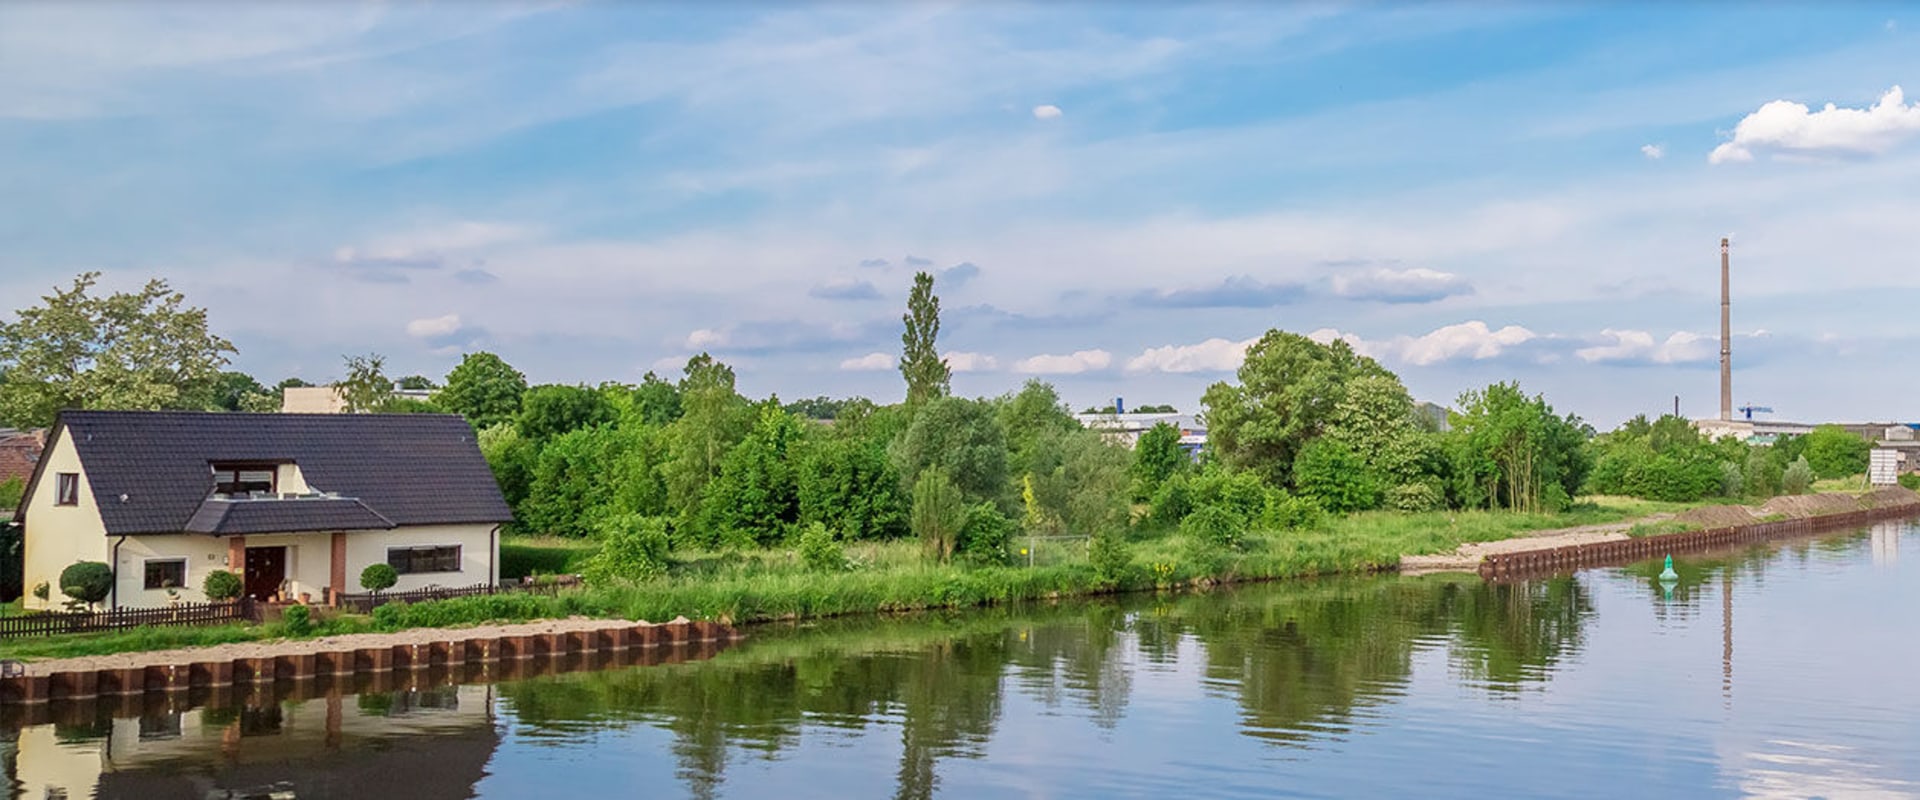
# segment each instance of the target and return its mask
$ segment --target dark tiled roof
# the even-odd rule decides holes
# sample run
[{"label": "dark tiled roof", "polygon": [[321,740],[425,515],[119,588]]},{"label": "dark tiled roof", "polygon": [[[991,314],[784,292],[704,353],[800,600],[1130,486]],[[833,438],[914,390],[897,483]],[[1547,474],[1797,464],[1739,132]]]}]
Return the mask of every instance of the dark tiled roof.
[{"label": "dark tiled roof", "polygon": [[[352,499],[392,525],[499,523],[511,520],[510,512],[480,451],[472,427],[459,416],[424,414],[257,414],[206,412],[63,411],[54,434],[72,437],[109,534],[181,533],[198,514],[213,490],[211,462],[292,462],[313,490]],[[217,525],[250,525],[278,511],[241,511],[237,519],[230,509]]]},{"label": "dark tiled roof", "polygon": [[239,535],[260,533],[392,529],[395,525],[357,499],[342,497],[306,497],[283,499],[231,499],[212,497],[203,502],[184,528],[186,532],[220,535]]}]

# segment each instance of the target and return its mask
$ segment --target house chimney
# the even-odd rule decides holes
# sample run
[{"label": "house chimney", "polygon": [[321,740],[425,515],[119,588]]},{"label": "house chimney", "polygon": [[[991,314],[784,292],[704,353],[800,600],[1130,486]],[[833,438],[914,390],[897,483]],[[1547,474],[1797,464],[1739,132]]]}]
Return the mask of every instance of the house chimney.
[{"label": "house chimney", "polygon": [[1721,264],[1720,369],[1720,420],[1731,421],[1733,408],[1732,389],[1730,326],[1730,298],[1729,239],[1723,238],[1720,244]]}]

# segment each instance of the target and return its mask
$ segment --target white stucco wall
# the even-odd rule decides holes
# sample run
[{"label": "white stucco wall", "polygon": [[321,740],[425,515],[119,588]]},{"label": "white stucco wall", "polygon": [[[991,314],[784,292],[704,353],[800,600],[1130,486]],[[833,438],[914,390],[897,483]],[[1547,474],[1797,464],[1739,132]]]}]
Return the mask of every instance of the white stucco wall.
[{"label": "white stucco wall", "polygon": [[[498,540],[491,525],[450,525],[347,532],[346,593],[362,593],[358,576],[368,565],[387,562],[387,548],[458,545],[463,549],[460,572],[402,575],[392,591],[404,591],[431,587],[459,587],[496,581]],[[229,539],[195,534],[130,536],[120,550],[118,595],[120,607],[162,607],[170,602],[166,591],[144,589],[145,563],[149,559],[184,558],[187,562],[187,585],[178,591],[182,602],[205,602],[200,586],[209,569],[226,569]],[[306,592],[314,603],[324,603],[331,572],[332,533],[246,535],[244,547],[286,547],[288,591],[295,598]]]},{"label": "white stucco wall", "polygon": [[[32,609],[61,608],[65,598],[58,584],[61,571],[79,561],[108,561],[106,531],[76,449],[63,430],[56,443],[43,454],[44,472],[31,497],[25,498],[26,516],[24,569],[25,606]],[[62,472],[79,473],[78,505],[56,506],[58,480],[55,475]],[[49,585],[49,599],[43,602],[32,594],[33,587],[43,582]]]},{"label": "white stucco wall", "polygon": [[392,591],[405,591],[426,588],[430,586],[455,587],[497,582],[498,536],[489,536],[495,526],[482,524],[407,527],[391,531],[354,533],[347,534],[348,576],[349,592],[362,592],[358,582],[360,572],[372,563],[386,563],[388,547],[408,547],[458,545],[462,547],[462,570],[457,573],[402,575]]}]

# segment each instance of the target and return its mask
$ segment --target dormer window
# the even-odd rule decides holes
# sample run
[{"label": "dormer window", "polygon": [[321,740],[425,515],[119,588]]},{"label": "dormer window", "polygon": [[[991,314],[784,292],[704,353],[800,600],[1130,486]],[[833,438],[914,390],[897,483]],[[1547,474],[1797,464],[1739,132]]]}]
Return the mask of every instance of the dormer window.
[{"label": "dormer window", "polygon": [[215,494],[235,496],[244,496],[254,492],[273,493],[276,488],[277,465],[269,463],[213,463],[212,468]]}]

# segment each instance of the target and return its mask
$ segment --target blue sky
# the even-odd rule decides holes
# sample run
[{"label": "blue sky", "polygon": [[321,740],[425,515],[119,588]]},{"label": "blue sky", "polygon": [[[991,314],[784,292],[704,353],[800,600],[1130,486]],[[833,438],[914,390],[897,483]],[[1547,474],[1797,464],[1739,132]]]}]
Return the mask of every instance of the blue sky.
[{"label": "blue sky", "polygon": [[240,348],[235,365],[264,379],[337,377],[343,354],[382,352],[395,372],[441,375],[468,349],[496,350],[536,381],[634,380],[707,349],[736,366],[750,394],[900,396],[898,321],[913,271],[936,271],[958,392],[996,395],[1041,376],[1079,406],[1115,396],[1194,409],[1205,385],[1230,376],[1245,343],[1272,327],[1349,340],[1399,373],[1419,397],[1443,401],[1493,380],[1513,379],[1603,426],[1673,404],[1697,416],[1716,410],[1717,240],[1734,238],[1736,397],[1802,420],[1920,418],[1910,360],[1920,335],[1920,75],[1920,17],[1901,5],[1694,5],[864,4],[67,4],[0,4],[0,290],[12,310],[83,270],[101,269],[115,288],[162,276],[187,293]]}]

